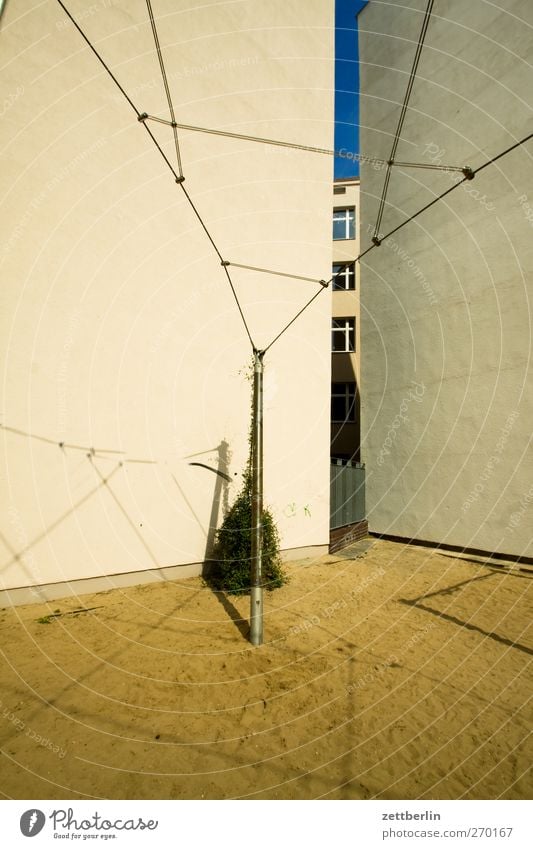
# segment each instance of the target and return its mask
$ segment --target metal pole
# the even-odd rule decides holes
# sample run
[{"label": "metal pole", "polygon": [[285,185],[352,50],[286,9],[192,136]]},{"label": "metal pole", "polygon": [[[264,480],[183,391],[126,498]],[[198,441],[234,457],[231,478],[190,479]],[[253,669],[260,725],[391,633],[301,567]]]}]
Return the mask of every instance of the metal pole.
[{"label": "metal pole", "polygon": [[254,645],[261,645],[263,641],[263,582],[262,559],[262,524],[263,502],[263,358],[265,352],[254,350],[254,383],[253,406],[252,445],[252,493],[251,500],[252,512],[251,579],[250,622],[250,642]]}]

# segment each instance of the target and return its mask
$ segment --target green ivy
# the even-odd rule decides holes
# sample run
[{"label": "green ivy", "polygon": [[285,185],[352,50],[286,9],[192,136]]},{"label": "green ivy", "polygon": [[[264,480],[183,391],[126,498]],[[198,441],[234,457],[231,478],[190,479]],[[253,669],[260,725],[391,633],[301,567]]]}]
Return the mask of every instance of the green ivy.
[{"label": "green ivy", "polygon": [[[211,576],[211,583],[215,588],[233,594],[244,594],[250,592],[252,529],[252,433],[253,415],[249,437],[249,455],[244,475],[243,487],[216,534],[214,556],[215,564]],[[278,588],[288,581],[288,577],[282,568],[279,534],[271,512],[267,509],[262,510],[262,563],[263,585],[268,591]]]}]

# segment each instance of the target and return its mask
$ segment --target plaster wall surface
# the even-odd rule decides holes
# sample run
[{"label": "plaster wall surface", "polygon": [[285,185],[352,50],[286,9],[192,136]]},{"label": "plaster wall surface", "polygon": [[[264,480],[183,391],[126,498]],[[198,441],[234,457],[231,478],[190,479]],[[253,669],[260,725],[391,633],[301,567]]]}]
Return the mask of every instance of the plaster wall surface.
[{"label": "plaster wall surface", "polygon": [[[362,452],[367,470],[367,505],[370,531],[530,557],[533,510],[531,435],[533,392],[531,373],[533,249],[533,150],[531,141],[479,173],[367,254],[361,262]],[[511,0],[500,6],[478,1],[443,0],[434,6],[397,153],[397,161],[477,168],[532,131],[533,77],[531,45],[533,6],[526,0]],[[426,5],[422,0],[398,3],[369,3],[359,18],[361,73],[361,152],[388,160]],[[455,172],[403,168],[393,167],[380,235],[386,234],[463,177]],[[361,250],[371,244],[385,172],[363,163],[361,178]]]},{"label": "plaster wall surface", "polygon": [[[7,3],[2,22],[0,227],[2,277],[0,351],[2,387],[1,432],[4,461],[0,553],[2,589],[202,562],[211,553],[214,529],[239,489],[248,449],[251,345],[217,255],[183,193],[136,116],[56,2]],[[331,148],[333,108],[333,4],[312,0],[303,4],[216,1],[206,5],[160,0],[153,4],[178,122]],[[325,156],[185,131],[178,133],[187,188],[225,260],[321,279],[330,277],[332,160]],[[275,513],[284,549],[327,544],[329,533],[329,482],[330,294],[325,292],[272,348],[265,358],[265,499]],[[170,118],[145,3],[100,0],[93,5],[74,0],[67,4],[141,112]],[[312,284],[234,268],[230,271],[255,345],[264,348],[315,292]],[[152,122],[148,125],[168,158],[177,167],[172,128]]]}]

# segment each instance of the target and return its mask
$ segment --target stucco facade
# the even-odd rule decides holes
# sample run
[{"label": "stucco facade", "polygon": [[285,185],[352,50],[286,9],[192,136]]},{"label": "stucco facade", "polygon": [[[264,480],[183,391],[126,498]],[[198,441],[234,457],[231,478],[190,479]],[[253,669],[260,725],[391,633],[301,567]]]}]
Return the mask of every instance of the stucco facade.
[{"label": "stucco facade", "polygon": [[[8,2],[2,22],[2,169],[0,210],[2,235],[2,435],[4,462],[0,548],[3,590],[93,579],[114,575],[112,582],[196,573],[212,547],[214,529],[239,488],[248,448],[251,346],[217,256],[188,203],[133,112],[56,3],[29,2],[24,8]],[[178,122],[331,148],[333,109],[333,4],[314,0],[305,3],[217,2],[204,6],[159,0],[154,6]],[[190,132],[179,134],[186,186],[227,261],[329,280],[331,261],[331,157]],[[265,499],[277,519],[284,551],[327,546],[329,530],[329,486],[330,294],[325,291],[267,354],[265,361]],[[100,2],[90,5],[72,0],[69,7],[141,111],[169,118],[145,3]],[[315,284],[234,268],[231,274],[256,346],[263,349],[315,292]],[[175,156],[171,128],[152,123],[151,128],[169,159]],[[19,598],[13,591],[3,601]]]},{"label": "stucco facade", "polygon": [[[375,532],[514,555],[530,555],[533,508],[531,440],[533,393],[531,378],[531,288],[533,273],[533,153],[531,141],[485,169],[366,255],[361,263],[362,357],[362,442],[367,471],[368,527]],[[502,7],[479,1],[444,0],[434,7],[397,154],[396,160],[477,168],[531,131],[533,88],[530,35],[533,24],[533,6],[526,0],[509,0]],[[388,160],[425,9],[425,0],[404,3],[369,3],[359,17],[361,76],[361,152]],[[393,167],[381,232],[382,237],[462,177],[462,173]],[[364,163],[361,174],[362,250],[370,245],[385,171]]]}]

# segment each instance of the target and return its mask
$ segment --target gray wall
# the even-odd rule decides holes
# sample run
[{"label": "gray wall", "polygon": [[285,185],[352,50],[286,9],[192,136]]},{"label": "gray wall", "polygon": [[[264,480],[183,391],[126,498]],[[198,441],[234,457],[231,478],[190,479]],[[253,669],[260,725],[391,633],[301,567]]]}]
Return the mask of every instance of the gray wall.
[{"label": "gray wall", "polygon": [[[533,142],[529,142],[479,174],[368,254],[361,263],[362,457],[367,467],[367,501],[369,525],[372,531],[512,554],[532,554],[533,468],[531,461],[531,287],[533,268]],[[533,5],[529,0],[506,0],[503,11],[481,0],[440,0],[435,4],[396,159],[476,168],[533,130],[533,78],[531,40]],[[361,74],[361,152],[388,159],[422,21],[426,0],[386,4],[371,1],[359,18]],[[385,234],[456,181],[454,174],[398,167],[393,170],[381,232]],[[385,173],[365,164],[361,177],[361,248],[369,246]]]}]

